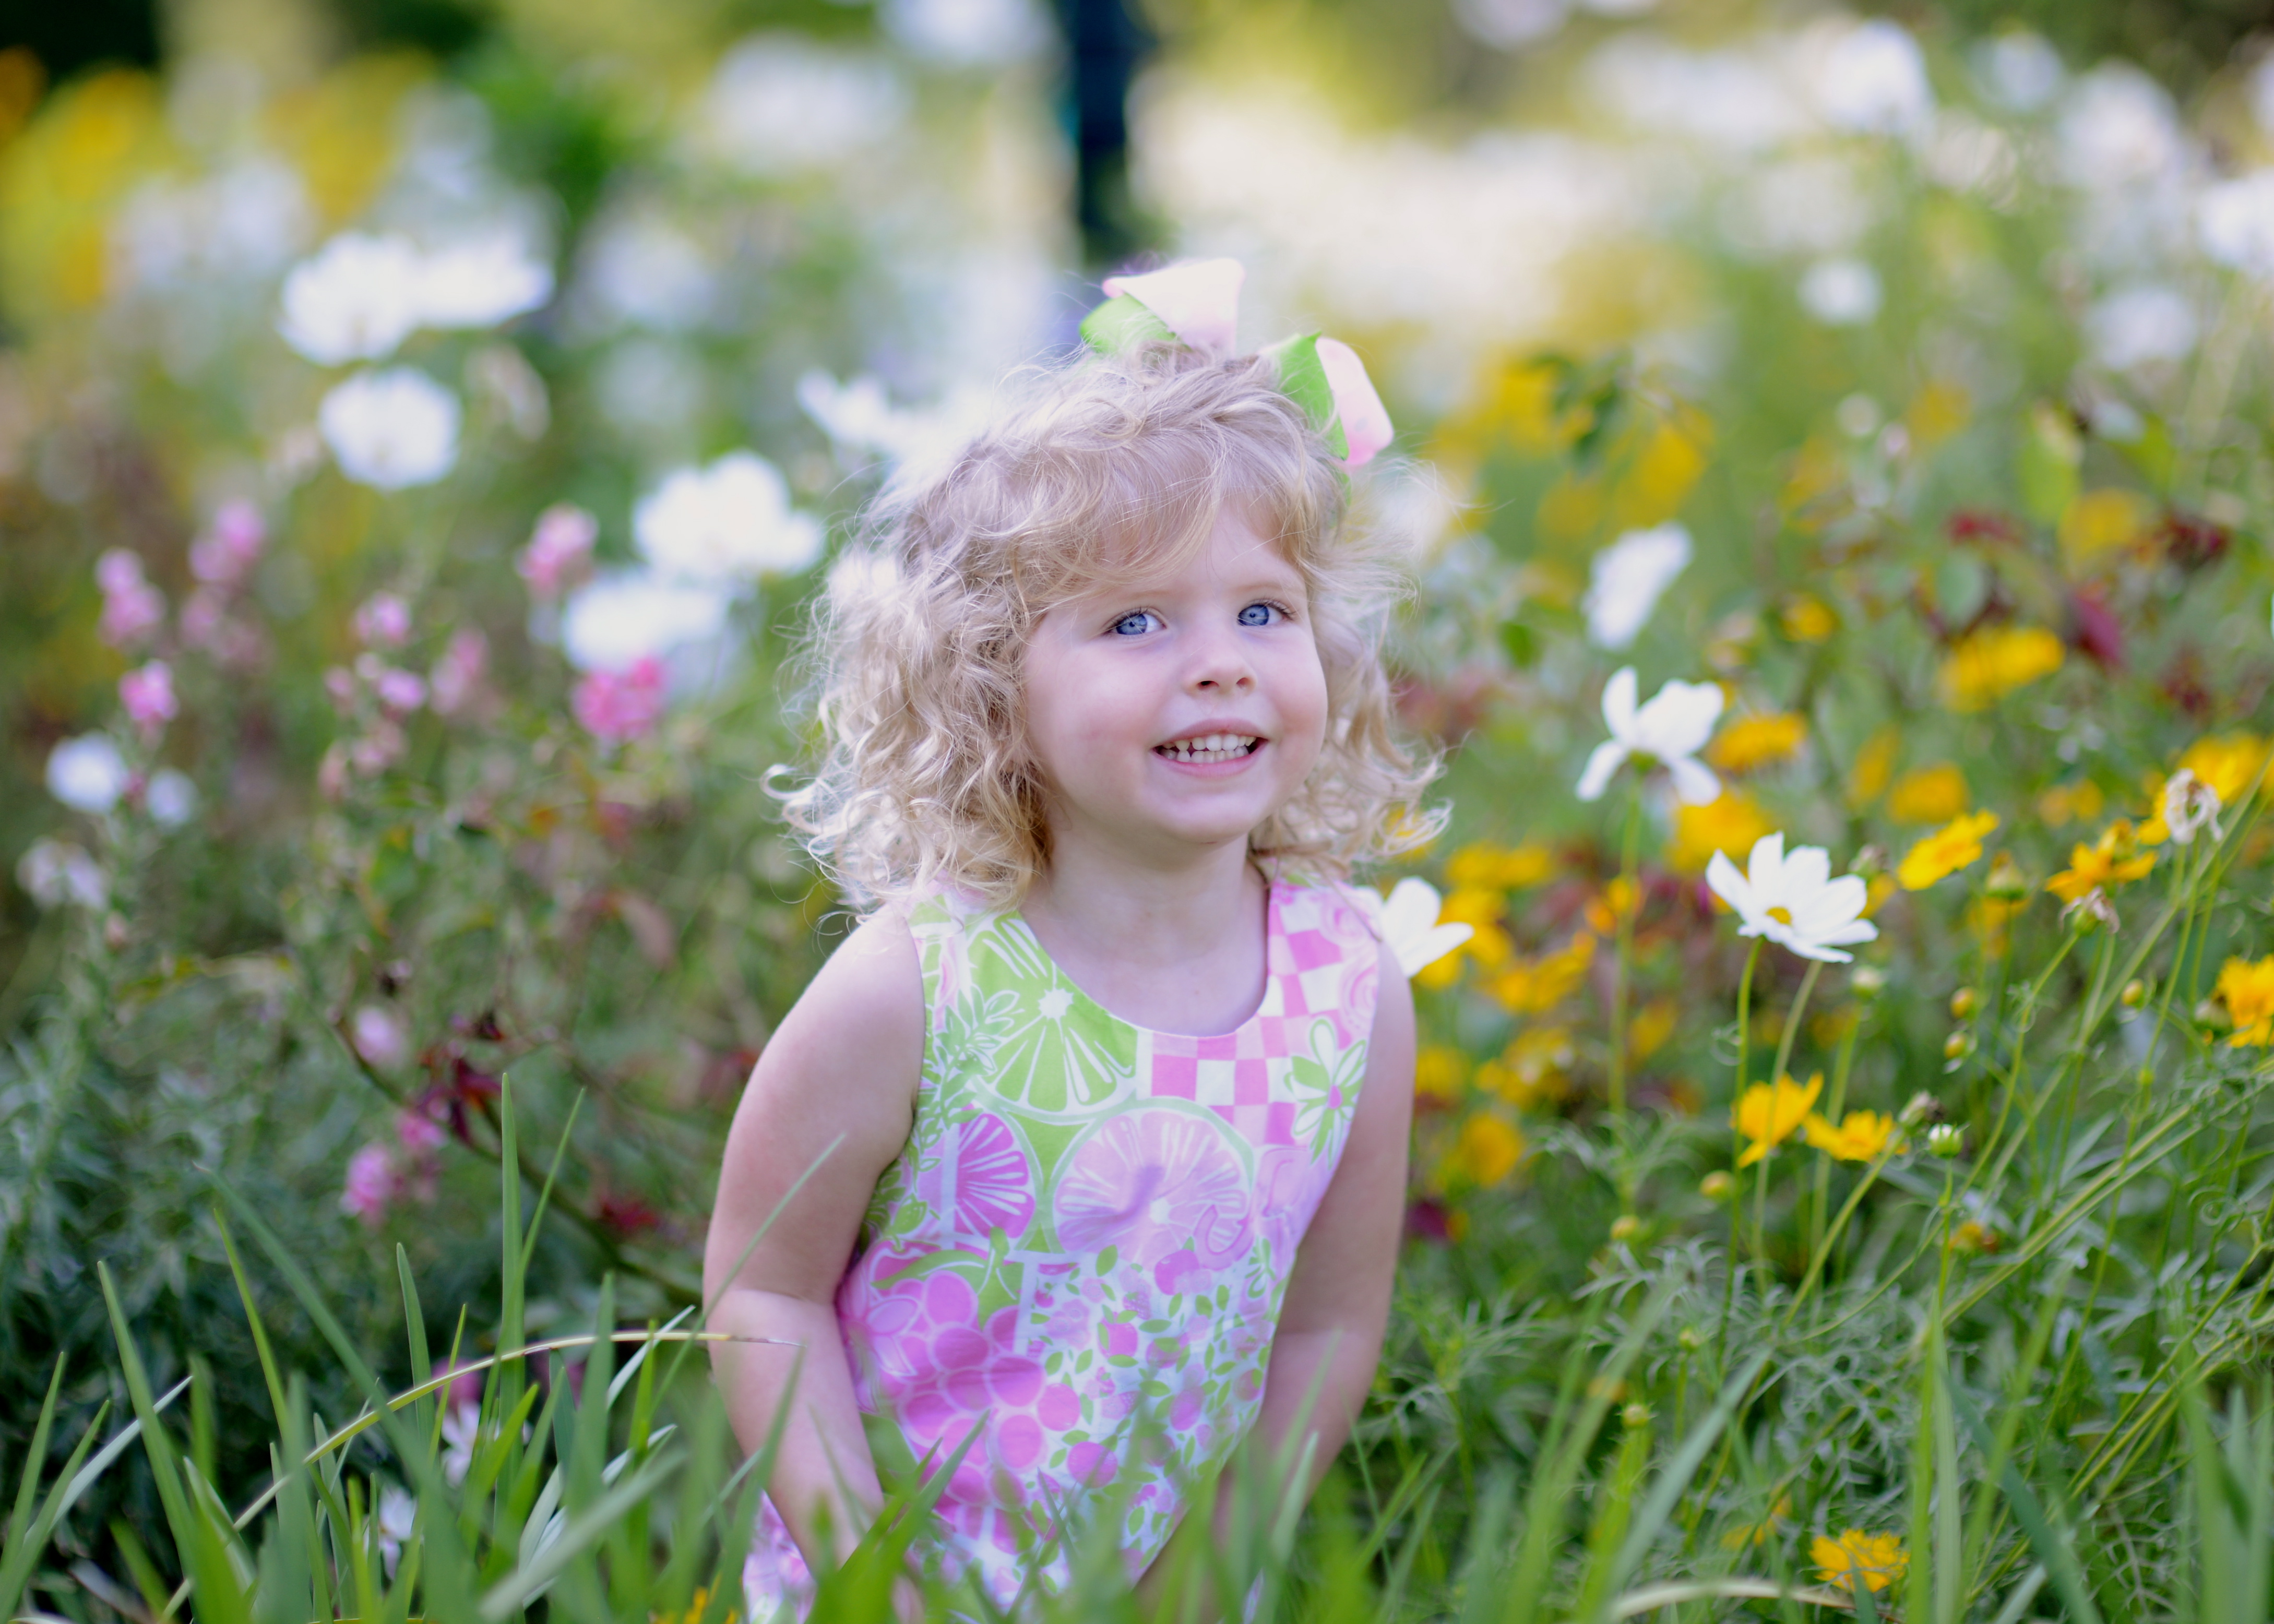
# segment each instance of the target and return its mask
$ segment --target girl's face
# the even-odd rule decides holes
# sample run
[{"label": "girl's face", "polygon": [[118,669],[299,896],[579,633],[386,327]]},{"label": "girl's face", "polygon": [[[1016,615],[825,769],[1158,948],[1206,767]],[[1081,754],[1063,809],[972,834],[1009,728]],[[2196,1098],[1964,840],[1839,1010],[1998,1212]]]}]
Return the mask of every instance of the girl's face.
[{"label": "girl's face", "polygon": [[1227,505],[1204,544],[1178,566],[1101,588],[1049,610],[1037,622],[1025,658],[1027,740],[1050,792],[1049,815],[1054,843],[1076,838],[1102,843],[1136,861],[1171,866],[1246,837],[1297,793],[1320,754],[1328,715],[1327,688],[1302,575],[1239,512]]}]

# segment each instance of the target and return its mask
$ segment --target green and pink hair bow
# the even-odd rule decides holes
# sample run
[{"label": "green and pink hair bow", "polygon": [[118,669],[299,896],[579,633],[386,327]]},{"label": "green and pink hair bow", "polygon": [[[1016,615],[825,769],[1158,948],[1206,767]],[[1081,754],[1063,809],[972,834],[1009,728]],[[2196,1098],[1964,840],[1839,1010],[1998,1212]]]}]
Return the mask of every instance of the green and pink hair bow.
[{"label": "green and pink hair bow", "polygon": [[[1155,272],[1107,278],[1101,286],[1108,299],[1087,315],[1080,328],[1084,340],[1101,354],[1118,354],[1148,342],[1178,342],[1207,355],[1227,358],[1236,354],[1236,306],[1246,271],[1236,259],[1183,261]],[[1352,470],[1365,463],[1391,441],[1394,427],[1361,360],[1346,343],[1312,332],[1284,340],[1258,352],[1276,367],[1281,388],[1306,412],[1342,467]]]}]

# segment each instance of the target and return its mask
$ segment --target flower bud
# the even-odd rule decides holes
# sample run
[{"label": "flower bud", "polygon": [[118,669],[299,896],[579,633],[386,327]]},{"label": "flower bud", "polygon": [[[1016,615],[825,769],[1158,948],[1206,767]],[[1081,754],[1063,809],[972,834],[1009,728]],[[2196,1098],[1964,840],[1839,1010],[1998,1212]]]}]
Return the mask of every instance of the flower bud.
[{"label": "flower bud", "polygon": [[1728,1171],[1717,1170],[1706,1175],[1700,1184],[1699,1192],[1705,1199],[1717,1203],[1728,1199],[1735,1191],[1736,1184],[1733,1177]]},{"label": "flower bud", "polygon": [[1629,1403],[1623,1409],[1621,1417],[1623,1425],[1630,1430],[1640,1428],[1649,1424],[1653,1416],[1647,1405],[1638,1402]]},{"label": "flower bud", "polygon": [[2135,978],[2127,981],[2120,992],[2120,1003],[2127,1009],[2139,1009],[2144,1002],[2147,990],[2145,982],[2142,979]]},{"label": "flower bud", "polygon": [[1615,1218],[1610,1226],[1609,1237],[1614,1244],[1623,1244],[1631,1242],[1642,1233],[1643,1222],[1635,1214],[1626,1214]]},{"label": "flower bud", "polygon": [[1878,845],[1866,845],[1858,851],[1849,865],[1849,873],[1868,882],[1879,878],[1887,871],[1886,853]]},{"label": "flower bud", "polygon": [[1922,1091],[1915,1094],[1903,1109],[1900,1119],[1904,1128],[1914,1129],[1925,1123],[1939,1121],[1942,1114],[1939,1103],[1931,1094]]},{"label": "flower bud", "polygon": [[1962,1127],[1951,1124],[1939,1124],[1929,1129],[1926,1137],[1928,1153],[1939,1159],[1949,1160],[1962,1154],[1965,1146],[1965,1134]]},{"label": "flower bud", "polygon": [[1696,1352],[1705,1345],[1705,1336],[1694,1327],[1685,1327],[1677,1334],[1676,1342],[1685,1351]]},{"label": "flower bud", "polygon": [[1856,996],[1863,999],[1875,998],[1885,989],[1887,978],[1885,970],[1878,966],[1866,964],[1857,964],[1851,974],[1850,985]]},{"label": "flower bud", "polygon": [[2032,882],[2008,853],[1999,852],[1992,861],[1984,883],[1984,894],[1997,900],[2015,901],[2026,899],[2033,891]]},{"label": "flower bud", "polygon": [[1964,1020],[1972,1018],[1979,1006],[1979,996],[1973,988],[1962,986],[1954,992],[1949,1001],[1949,1011],[1953,1019]]},{"label": "flower bud", "polygon": [[1962,1060],[1971,1053],[1975,1047],[1975,1039],[1970,1033],[1956,1029],[1946,1037],[1943,1049],[1946,1059],[1954,1062]]},{"label": "flower bud", "polygon": [[2222,1002],[2215,998],[2206,998],[2194,1006],[2193,1018],[2196,1024],[2216,1032],[2224,1032],[2231,1028],[2233,1022],[2228,1011]]}]

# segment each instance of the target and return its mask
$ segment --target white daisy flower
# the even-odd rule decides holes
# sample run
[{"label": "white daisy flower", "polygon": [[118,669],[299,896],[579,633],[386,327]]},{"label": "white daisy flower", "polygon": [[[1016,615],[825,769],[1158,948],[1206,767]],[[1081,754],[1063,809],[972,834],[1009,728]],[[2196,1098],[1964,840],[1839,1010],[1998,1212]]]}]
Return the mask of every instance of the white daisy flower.
[{"label": "white daisy flower", "polygon": [[1396,883],[1386,900],[1367,886],[1352,887],[1352,893],[1375,922],[1403,972],[1408,978],[1467,942],[1474,933],[1468,923],[1440,923],[1441,897],[1435,889],[1419,877],[1409,876]]},{"label": "white daisy flower", "polygon": [[1628,665],[1614,674],[1605,688],[1601,709],[1613,736],[1592,753],[1576,790],[1583,802],[1599,800],[1619,767],[1630,757],[1642,757],[1669,771],[1676,795],[1688,804],[1705,805],[1717,799],[1721,790],[1718,778],[1695,757],[1711,735],[1726,702],[1721,689],[1715,684],[1669,680],[1650,702],[1638,708],[1638,683],[1634,668]]},{"label": "white daisy flower", "polygon": [[1823,847],[1802,846],[1786,854],[1782,832],[1763,836],[1751,849],[1746,871],[1742,874],[1725,854],[1716,850],[1707,865],[1706,878],[1710,888],[1741,915],[1740,936],[1767,938],[1803,957],[1825,962],[1847,963],[1853,958],[1841,946],[1876,939],[1877,926],[1861,917],[1869,896],[1865,881],[1854,874],[1831,878],[1828,854]]}]

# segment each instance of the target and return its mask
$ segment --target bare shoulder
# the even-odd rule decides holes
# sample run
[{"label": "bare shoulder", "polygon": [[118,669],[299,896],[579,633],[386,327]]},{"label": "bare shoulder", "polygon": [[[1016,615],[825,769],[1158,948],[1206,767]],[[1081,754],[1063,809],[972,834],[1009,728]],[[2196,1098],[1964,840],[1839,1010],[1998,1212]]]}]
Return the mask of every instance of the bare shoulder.
[{"label": "bare shoulder", "polygon": [[1416,1019],[1410,983],[1388,941],[1378,943],[1379,968],[1378,997],[1369,1049],[1368,1071],[1376,1077],[1392,1074],[1391,1067],[1411,1076],[1416,1048]]},{"label": "bare shoulder", "polygon": [[885,907],[862,922],[830,956],[785,1019],[770,1050],[787,1042],[796,1048],[817,1038],[855,1062],[906,1058],[912,1068],[921,1061],[924,1011],[920,957],[904,912]]}]

